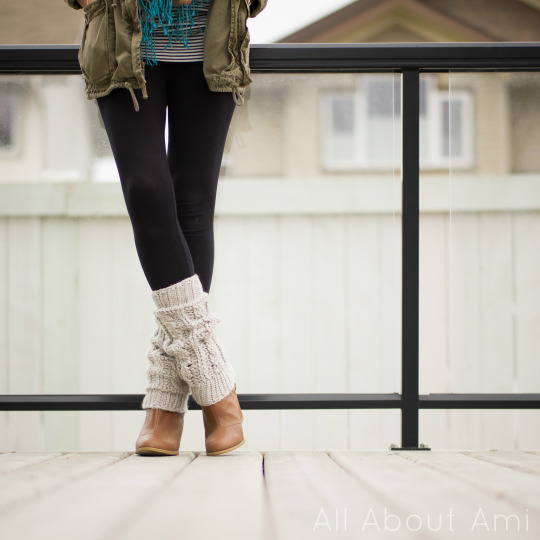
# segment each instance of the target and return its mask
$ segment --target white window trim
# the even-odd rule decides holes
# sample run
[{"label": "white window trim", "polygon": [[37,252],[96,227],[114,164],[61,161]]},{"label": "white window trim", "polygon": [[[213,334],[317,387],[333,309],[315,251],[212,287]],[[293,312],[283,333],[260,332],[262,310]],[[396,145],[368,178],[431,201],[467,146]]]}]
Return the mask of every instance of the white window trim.
[{"label": "white window trim", "polygon": [[[366,154],[368,134],[367,109],[366,75],[359,75],[355,89],[328,88],[321,90],[319,111],[320,117],[320,164],[323,170],[340,172],[364,170],[390,170],[401,165],[401,148],[394,148],[395,162],[369,160]],[[426,142],[428,146],[421,161],[421,170],[431,170],[451,167],[456,168],[469,169],[474,166],[474,138],[473,97],[470,91],[463,89],[452,89],[450,93],[436,90],[436,77],[426,77],[426,114],[428,120]],[[354,136],[354,146],[357,150],[353,159],[347,160],[337,160],[328,154],[330,131],[328,127],[331,120],[331,108],[332,98],[341,95],[352,97],[354,104],[355,123]],[[443,156],[444,139],[441,128],[443,120],[443,111],[442,104],[450,99],[461,101],[463,108],[463,153],[460,157]],[[392,139],[398,142],[401,138],[401,121]],[[380,76],[372,74],[369,80],[377,80]]]},{"label": "white window trim", "polygon": [[355,119],[354,124],[355,128],[354,133],[354,148],[362,148],[359,140],[357,128],[359,111],[358,102],[358,96],[355,90],[339,88],[326,88],[320,93],[319,106],[319,112],[320,120],[318,124],[322,127],[319,131],[320,138],[319,143],[320,147],[321,165],[324,169],[333,170],[356,170],[358,166],[355,160],[337,160],[328,155],[329,144],[328,144],[330,132],[326,127],[331,119],[332,103],[332,98],[336,98],[342,96],[353,98]]},{"label": "white window trim", "polygon": [[[360,127],[362,148],[362,158],[358,168],[369,170],[382,171],[392,170],[394,168],[399,168],[401,164],[401,148],[394,148],[394,162],[384,159],[380,160],[368,159],[367,150],[367,141],[370,135],[367,122],[368,114],[367,83],[371,81],[384,80],[386,83],[390,78],[388,75],[384,76],[373,74],[368,77],[361,75],[357,77],[356,92],[358,94],[360,105],[359,110],[361,114],[357,116],[356,121]],[[397,135],[398,143],[401,139],[401,122],[396,122],[394,110],[392,144],[394,143]],[[395,80],[396,74],[392,74],[392,81]]]},{"label": "white window trim", "polygon": [[455,90],[451,89],[450,94],[442,93],[438,93],[438,102],[439,114],[442,114],[442,105],[444,101],[454,101],[458,99],[461,103],[463,108],[463,119],[464,123],[462,137],[463,153],[460,157],[443,156],[443,140],[440,136],[439,147],[440,156],[439,161],[442,166],[447,167],[469,169],[473,167],[474,163],[474,146],[473,127],[474,123],[473,114],[473,97],[469,91],[463,90]]}]

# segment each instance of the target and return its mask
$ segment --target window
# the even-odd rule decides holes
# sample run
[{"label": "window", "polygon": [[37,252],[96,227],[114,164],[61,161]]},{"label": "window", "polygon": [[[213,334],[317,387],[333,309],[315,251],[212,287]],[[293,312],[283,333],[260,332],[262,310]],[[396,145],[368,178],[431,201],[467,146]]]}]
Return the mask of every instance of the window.
[{"label": "window", "polygon": [[22,103],[29,87],[28,81],[24,76],[14,75],[2,75],[0,82],[0,157],[12,157],[19,154],[21,150],[21,145]]},{"label": "window", "polygon": [[11,151],[16,145],[16,105],[14,93],[0,90],[0,150],[4,152]]},{"label": "window", "polygon": [[[389,169],[399,166],[401,159],[401,83],[399,74],[384,75],[361,75],[357,77],[355,89],[330,90],[323,93],[321,103],[322,128],[321,133],[321,165],[328,170]],[[472,138],[472,99],[469,91],[462,89],[450,92],[437,89],[437,75],[421,76],[420,85],[420,158],[422,168],[440,168],[449,166],[470,167],[473,161]]]},{"label": "window", "polygon": [[470,168],[473,164],[473,129],[472,96],[469,90],[464,89],[438,90],[436,76],[422,76],[420,88],[420,153],[421,167],[425,169],[434,168],[446,168],[450,166],[458,168]]}]

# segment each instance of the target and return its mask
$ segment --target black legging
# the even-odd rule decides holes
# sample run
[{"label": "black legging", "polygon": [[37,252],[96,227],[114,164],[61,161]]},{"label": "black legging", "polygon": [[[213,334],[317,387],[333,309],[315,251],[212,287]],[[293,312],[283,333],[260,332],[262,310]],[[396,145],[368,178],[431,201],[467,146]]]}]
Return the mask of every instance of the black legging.
[{"label": "black legging", "polygon": [[[214,239],[213,224],[217,184],[226,137],[236,104],[230,92],[216,92],[209,90],[202,68],[202,61],[191,62],[160,62],[154,67],[146,69],[148,99],[143,99],[141,89],[134,90],[141,110],[135,111],[130,93],[124,88],[117,88],[97,100],[119,174],[125,201],[133,229],[136,248],[146,278],[152,290],[166,287],[198,273],[205,292],[209,292],[212,278],[214,258]],[[165,144],[165,123],[167,106],[169,135],[167,152]]]}]

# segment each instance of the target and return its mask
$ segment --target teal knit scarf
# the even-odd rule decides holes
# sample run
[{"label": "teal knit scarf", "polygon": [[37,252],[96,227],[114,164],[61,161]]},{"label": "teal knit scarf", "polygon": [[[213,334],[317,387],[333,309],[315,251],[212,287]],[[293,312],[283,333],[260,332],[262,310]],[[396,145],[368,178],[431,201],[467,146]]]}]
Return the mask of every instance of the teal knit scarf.
[{"label": "teal knit scarf", "polygon": [[[171,0],[138,0],[139,14],[142,28],[141,53],[147,65],[151,67],[157,65],[155,49],[155,30],[161,25],[165,35],[169,37],[169,43],[167,46],[171,45],[173,37],[177,41],[183,43],[186,48],[189,48],[189,40],[188,36],[193,35],[192,29],[194,21],[199,9],[208,7],[208,0],[194,0],[189,4],[173,5]],[[176,22],[173,16],[174,11],[177,15]],[[175,23],[174,26],[168,26]]]}]

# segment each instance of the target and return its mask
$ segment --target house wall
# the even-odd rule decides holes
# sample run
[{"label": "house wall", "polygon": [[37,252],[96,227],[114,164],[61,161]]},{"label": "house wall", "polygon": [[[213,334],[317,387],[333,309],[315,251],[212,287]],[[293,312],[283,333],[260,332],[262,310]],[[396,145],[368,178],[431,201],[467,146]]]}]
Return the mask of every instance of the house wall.
[{"label": "house wall", "polygon": [[[356,74],[314,75],[271,75],[255,74],[256,98],[244,108],[238,110],[234,117],[231,132],[235,137],[240,130],[246,150],[227,171],[228,176],[281,176],[291,178],[326,176],[337,173],[325,171],[321,159],[322,121],[319,100],[322,92],[331,90],[354,89]],[[453,173],[474,172],[479,175],[490,174],[498,175],[511,173],[540,171],[540,155],[535,150],[535,142],[540,140],[540,122],[536,121],[540,115],[535,104],[540,83],[540,75],[533,73],[445,73],[437,75],[438,87],[452,98],[452,91],[467,90],[472,94],[474,165],[467,172],[455,167]],[[338,174],[354,177],[370,174],[370,171],[356,170]],[[449,169],[445,168],[438,172],[446,177]],[[238,147],[228,146],[238,153]]]},{"label": "house wall", "polygon": [[526,173],[533,172],[537,173],[540,169],[540,154],[537,150],[540,146],[540,131],[538,127],[540,123],[540,111],[538,105],[538,74],[532,73],[522,73],[509,80],[508,88],[510,107],[510,124],[511,134],[510,138],[512,163],[511,167],[513,171]]}]

